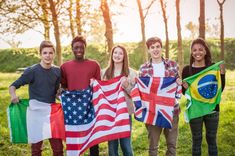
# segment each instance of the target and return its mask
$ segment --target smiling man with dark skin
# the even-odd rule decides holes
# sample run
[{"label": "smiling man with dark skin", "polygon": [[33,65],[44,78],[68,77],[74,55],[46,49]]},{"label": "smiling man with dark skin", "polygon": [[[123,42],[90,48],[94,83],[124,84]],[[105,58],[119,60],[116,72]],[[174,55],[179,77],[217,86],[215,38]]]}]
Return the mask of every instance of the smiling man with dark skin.
[{"label": "smiling man with dark skin", "polygon": [[[100,68],[99,64],[95,61],[94,60],[86,59],[84,55],[85,55],[86,42],[85,38],[81,36],[77,36],[72,40],[71,47],[74,55],[74,59],[64,63],[61,67],[61,85],[63,89],[70,91],[78,90],[82,90],[88,88],[90,84],[90,79],[94,78],[99,80],[101,79],[100,74]],[[90,156],[98,156],[99,154],[99,149],[98,145],[96,145],[90,148]]]}]

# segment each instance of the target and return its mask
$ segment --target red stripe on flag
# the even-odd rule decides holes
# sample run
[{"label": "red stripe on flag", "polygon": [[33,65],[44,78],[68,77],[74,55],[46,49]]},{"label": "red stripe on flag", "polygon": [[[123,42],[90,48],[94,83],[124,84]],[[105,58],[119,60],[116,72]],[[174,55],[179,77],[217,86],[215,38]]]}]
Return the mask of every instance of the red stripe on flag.
[{"label": "red stripe on flag", "polygon": [[[66,131],[66,137],[72,137],[76,138],[79,137],[83,137],[87,136],[92,130],[92,133],[90,134],[94,134],[100,131],[107,131],[111,129],[116,126],[121,126],[130,124],[129,123],[129,119],[121,119],[123,120],[116,121],[116,123],[112,126],[104,126],[106,125],[96,127],[95,129],[94,126],[94,125],[89,128],[88,130],[84,131],[78,131],[80,130],[74,131]],[[105,116],[106,115],[102,115],[103,117],[99,118],[101,119],[103,118],[103,120],[108,118],[106,117]],[[97,120],[96,122],[98,122]]]},{"label": "red stripe on flag", "polygon": [[161,109],[162,114],[171,122],[173,121],[173,119],[165,110]]},{"label": "red stripe on flag", "polygon": [[60,138],[65,140],[65,134],[64,117],[63,112],[61,104],[56,103],[52,103],[54,104],[51,104],[51,111],[50,118],[51,132],[52,138]]}]

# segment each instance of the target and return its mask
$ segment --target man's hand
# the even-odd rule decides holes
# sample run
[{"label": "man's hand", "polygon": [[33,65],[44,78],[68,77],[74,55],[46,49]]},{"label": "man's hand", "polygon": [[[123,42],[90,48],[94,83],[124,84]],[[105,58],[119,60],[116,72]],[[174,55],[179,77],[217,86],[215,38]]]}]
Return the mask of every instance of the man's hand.
[{"label": "man's hand", "polygon": [[19,99],[16,95],[16,90],[15,86],[10,86],[9,89],[9,93],[11,97],[11,102],[15,104],[19,103]]},{"label": "man's hand", "polygon": [[15,95],[13,96],[11,96],[11,102],[15,104],[19,103],[19,98]]},{"label": "man's hand", "polygon": [[182,80],[179,78],[178,79],[177,77],[176,82],[180,87],[182,84]]}]

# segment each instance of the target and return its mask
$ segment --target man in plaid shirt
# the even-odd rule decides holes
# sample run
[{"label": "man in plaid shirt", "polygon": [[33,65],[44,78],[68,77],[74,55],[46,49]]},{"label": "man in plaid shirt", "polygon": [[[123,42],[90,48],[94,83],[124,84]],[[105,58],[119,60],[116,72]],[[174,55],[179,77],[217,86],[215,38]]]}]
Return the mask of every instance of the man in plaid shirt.
[{"label": "man in plaid shirt", "polygon": [[[156,37],[152,37],[147,40],[146,44],[151,57],[149,61],[140,66],[140,76],[143,77],[176,77],[178,78],[176,82],[180,87],[181,83],[181,79],[179,77],[178,71],[179,71],[177,63],[173,61],[166,59],[162,57],[162,42],[160,38]],[[179,104],[176,99],[175,101],[173,121],[172,129],[169,129],[156,126],[152,125],[146,124],[147,132],[148,130],[149,146],[149,156],[157,156],[160,137],[162,130],[163,129],[167,144],[167,148],[166,155],[169,156],[175,156],[176,154],[176,145],[178,133],[178,125],[180,109]],[[180,98],[180,92],[178,92],[176,96],[176,98]]]}]

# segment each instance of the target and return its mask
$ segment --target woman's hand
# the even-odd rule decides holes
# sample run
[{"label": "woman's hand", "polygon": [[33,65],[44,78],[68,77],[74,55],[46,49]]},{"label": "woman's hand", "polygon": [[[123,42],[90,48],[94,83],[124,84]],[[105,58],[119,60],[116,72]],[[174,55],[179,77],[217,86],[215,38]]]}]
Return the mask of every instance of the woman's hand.
[{"label": "woman's hand", "polygon": [[128,79],[126,77],[122,77],[124,78],[121,78],[121,85],[124,89],[128,87],[129,85]]},{"label": "woman's hand", "polygon": [[182,86],[186,89],[188,89],[188,87],[189,87],[187,82],[182,82]]},{"label": "woman's hand", "polygon": [[223,63],[221,64],[220,65],[220,72],[221,74],[225,74],[225,64]]}]

